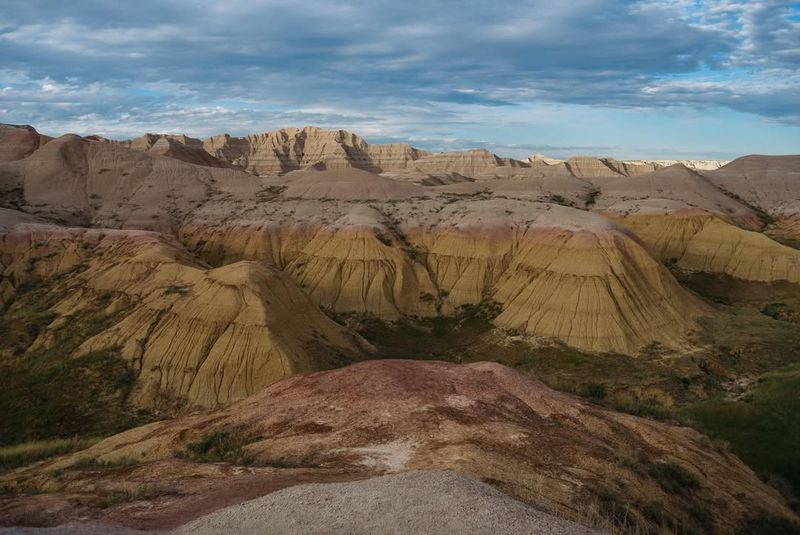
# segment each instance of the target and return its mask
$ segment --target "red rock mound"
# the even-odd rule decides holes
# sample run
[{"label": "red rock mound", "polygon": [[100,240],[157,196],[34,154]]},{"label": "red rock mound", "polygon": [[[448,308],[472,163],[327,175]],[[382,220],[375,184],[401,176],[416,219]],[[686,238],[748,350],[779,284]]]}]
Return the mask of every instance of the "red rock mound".
[{"label": "red rock mound", "polygon": [[[516,497],[563,517],[584,521],[611,499],[631,520],[645,527],[651,521],[646,513],[656,506],[672,524],[698,530],[698,509],[719,534],[732,533],[737,523],[755,512],[792,517],[780,496],[732,455],[711,449],[695,431],[607,410],[560,393],[509,368],[491,363],[460,365],[441,362],[388,360],[363,362],[346,368],[285,379],[225,410],[152,424],[111,437],[80,453],[26,471],[16,477],[48,478],[52,471],[88,457],[106,461],[128,456],[143,462],[131,475],[139,484],[193,470],[193,452],[210,436],[221,436],[253,464],[365,475],[420,469],[446,469],[476,476],[492,483]],[[103,480],[95,483],[98,489],[125,483]],[[70,492],[70,483],[62,482],[65,494]],[[174,459],[183,451],[184,461]]]}]

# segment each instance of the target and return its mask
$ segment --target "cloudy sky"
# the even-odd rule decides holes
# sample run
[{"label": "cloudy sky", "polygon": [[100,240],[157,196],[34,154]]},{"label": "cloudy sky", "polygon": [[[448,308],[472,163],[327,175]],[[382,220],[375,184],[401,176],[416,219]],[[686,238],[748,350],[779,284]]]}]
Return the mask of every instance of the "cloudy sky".
[{"label": "cloudy sky", "polygon": [[0,0],[0,122],[32,124],[49,135],[72,132],[122,138],[149,132],[183,132],[198,137],[224,132],[241,134],[309,124],[353,130],[371,142],[404,141],[433,150],[485,146],[503,155],[519,156],[539,152],[561,157],[578,153],[626,157],[728,158],[747,153],[800,153],[800,1],[607,0],[356,0],[138,0],[130,3],[101,0]]}]

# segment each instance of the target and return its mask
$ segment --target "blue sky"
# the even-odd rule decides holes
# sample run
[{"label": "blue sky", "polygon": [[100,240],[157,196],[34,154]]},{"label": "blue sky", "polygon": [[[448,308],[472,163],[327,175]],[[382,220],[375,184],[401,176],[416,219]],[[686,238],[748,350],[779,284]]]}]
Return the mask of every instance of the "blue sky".
[{"label": "blue sky", "polygon": [[356,1],[306,0],[293,2],[266,0],[139,0],[135,2],[0,0],[0,122],[32,124],[45,133],[95,133],[119,139],[149,132],[181,132],[200,137],[225,132],[241,134],[309,124],[353,130],[372,142],[405,141],[433,151],[484,146],[502,155],[521,156],[537,152],[561,157],[579,153],[632,158],[729,158],[748,153],[800,153],[800,3],[783,1],[611,0],[544,1],[540,0],[362,0]]}]

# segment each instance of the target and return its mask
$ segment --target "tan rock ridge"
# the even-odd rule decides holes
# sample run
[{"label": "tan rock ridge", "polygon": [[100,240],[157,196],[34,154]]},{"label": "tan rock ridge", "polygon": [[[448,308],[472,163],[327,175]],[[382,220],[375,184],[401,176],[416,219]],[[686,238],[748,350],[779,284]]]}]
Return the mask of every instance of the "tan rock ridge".
[{"label": "tan rock ridge", "polygon": [[[733,455],[710,447],[700,434],[690,429],[614,412],[555,391],[528,376],[494,363],[459,365],[444,362],[385,360],[364,362],[346,368],[294,377],[277,383],[227,409],[152,424],[108,438],[86,450],[9,475],[3,483],[13,485],[16,480],[45,486],[56,471],[86,457],[106,461],[122,458],[138,458],[142,464],[129,470],[129,477],[140,485],[158,480],[196,491],[184,504],[209,492],[209,485],[199,486],[196,478],[180,479],[178,475],[192,470],[193,463],[174,459],[175,452],[189,452],[186,446],[214,433],[225,433],[256,464],[305,467],[306,473],[338,471],[367,475],[416,470],[453,470],[491,482],[515,497],[564,518],[595,524],[603,518],[596,513],[604,496],[614,496],[638,526],[656,527],[647,512],[653,503],[675,524],[700,530],[696,510],[703,510],[715,533],[732,534],[752,514],[796,518],[777,491],[765,484]],[[99,493],[122,484],[101,471],[94,473],[89,493]],[[66,477],[50,500],[65,498],[81,487],[80,475]],[[661,473],[681,473],[677,489]],[[221,467],[212,464],[205,477]],[[24,500],[42,500],[41,496],[28,496]]]},{"label": "tan rock ridge", "polygon": [[637,201],[650,200],[662,200],[675,201],[691,207],[697,207],[720,215],[747,229],[760,230],[763,224],[757,213],[753,208],[720,190],[708,177],[681,165],[675,165],[651,173],[635,177],[604,181],[600,185],[600,194],[596,202],[596,208],[612,208],[618,211],[624,211],[636,206]]},{"label": "tan rock ridge", "polygon": [[[24,190],[28,211],[42,218],[58,218],[72,224],[157,230],[178,234],[191,250],[215,266],[249,259],[287,272],[317,304],[342,312],[365,313],[391,320],[406,315],[450,314],[461,305],[495,299],[505,307],[497,325],[537,336],[554,337],[586,350],[632,352],[655,340],[674,347],[708,309],[687,294],[630,234],[600,216],[541,203],[594,207],[615,217],[635,212],[637,204],[663,199],[679,208],[695,207],[747,228],[762,228],[761,212],[700,174],[679,165],[641,176],[576,178],[564,164],[518,167],[499,165],[477,175],[481,178],[445,186],[427,187],[357,169],[300,170],[277,177],[258,177],[240,170],[203,167],[126,148],[122,145],[63,135],[14,165],[8,183]],[[731,259],[740,248],[703,240],[693,237],[693,260],[681,260],[687,269],[712,269],[758,280],[793,280],[791,253],[759,240],[763,260]],[[702,236],[744,245],[753,235],[739,234],[734,238],[715,223]],[[672,260],[655,247],[648,251],[661,260]],[[492,165],[499,163],[487,152],[477,153]],[[523,289],[532,286],[539,288],[534,296]],[[579,263],[583,272],[568,267]]]},{"label": "tan rock ridge", "polygon": [[731,195],[740,199],[744,202],[761,209],[774,219],[773,225],[777,235],[800,241],[800,229],[797,224],[800,215],[800,156],[772,156],[750,155],[735,160],[713,172],[708,173],[709,180]]},{"label": "tan rock ridge", "polygon": [[381,164],[386,165],[392,163],[402,169],[407,160],[417,158],[421,152],[404,145],[393,145],[374,150],[361,138],[344,130],[333,131],[312,127],[301,128],[290,128],[238,138],[226,135],[213,137],[203,142],[205,150],[221,160],[243,168],[258,175],[275,175],[316,165],[321,166],[326,169],[337,169],[352,167],[377,172],[382,170]]},{"label": "tan rock ridge", "polygon": [[[291,279],[279,270],[251,262],[237,262],[213,270],[200,265],[173,240],[153,232],[65,228],[20,222],[2,235],[0,256],[13,259],[4,269],[0,285],[6,295],[23,281],[66,273],[68,279],[53,284],[59,298],[52,310],[57,314],[53,329],[72,316],[97,312],[98,296],[105,296],[100,310],[116,313],[114,324],[82,343],[77,354],[118,347],[122,357],[132,364],[139,378],[134,402],[147,407],[164,397],[186,401],[191,405],[215,406],[242,398],[281,378],[331,366],[338,353],[357,358],[369,347],[362,339],[325,317]],[[37,339],[28,351],[53,343],[48,328]],[[71,271],[80,264],[83,270]]]},{"label": "tan rock ridge", "polygon": [[122,145],[143,152],[155,155],[168,157],[194,164],[212,167],[229,167],[228,163],[222,161],[206,152],[201,141],[184,135],[158,134],[146,134],[139,138],[118,142]]},{"label": "tan rock ridge", "polygon": [[784,281],[800,283],[800,251],[777,243],[764,234],[743,229],[720,216],[704,210],[683,205],[671,206],[657,200],[639,201],[636,209],[629,209],[624,216],[607,212],[612,217],[617,216],[620,222],[635,233],[646,245],[649,251],[657,258],[687,271],[725,274],[743,280],[767,282]]},{"label": "tan rock ridge", "polygon": [[160,157],[127,148],[119,144],[91,140],[73,135],[65,135],[50,142],[21,162],[14,178],[24,190],[25,201],[41,214],[72,224],[118,227],[124,224],[128,228],[169,229],[199,203],[214,195],[216,182],[234,183],[238,180],[252,181],[252,177],[240,171],[192,165],[172,158]]},{"label": "tan rock ridge", "polygon": [[40,148],[53,138],[39,134],[33,126],[25,125],[16,125],[0,124],[0,162],[21,160]]},{"label": "tan rock ridge", "polygon": [[[522,167],[528,164],[508,158],[500,158],[483,149],[435,154],[403,144],[371,145],[355,134],[342,130],[326,130],[314,127],[289,128],[243,137],[233,137],[226,134],[212,137],[202,142],[203,149],[216,159],[245,169],[257,175],[276,175],[307,168],[332,169],[355,168],[375,172],[407,171],[417,176],[458,173],[468,175],[503,166]],[[146,138],[134,144],[147,146],[153,142]]]},{"label": "tan rock ridge", "polygon": [[490,298],[501,303],[504,311],[496,320],[499,326],[539,336],[557,338],[582,349],[631,353],[654,340],[674,347],[697,318],[710,310],[678,285],[669,273],[631,235],[602,216],[566,207],[523,200],[447,196],[387,202],[368,206],[354,202],[289,199],[260,208],[258,220],[232,219],[224,226],[188,221],[179,234],[189,248],[218,264],[242,259],[257,260],[285,270],[319,304],[340,312],[364,312],[390,320],[402,315],[448,314],[461,305],[476,304]]},{"label": "tan rock ridge", "polygon": [[649,165],[656,166],[656,168],[667,167],[674,165],[679,164],[696,171],[713,171],[729,163],[729,161],[723,160],[680,160],[663,159],[659,160],[627,160],[622,163],[637,165]]}]

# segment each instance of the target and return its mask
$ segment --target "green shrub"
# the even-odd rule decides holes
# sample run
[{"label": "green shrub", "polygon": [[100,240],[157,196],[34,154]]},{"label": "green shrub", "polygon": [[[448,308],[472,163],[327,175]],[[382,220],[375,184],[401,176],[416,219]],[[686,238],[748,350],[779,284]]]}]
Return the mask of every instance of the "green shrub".
[{"label": "green shrub", "polygon": [[152,500],[160,497],[173,495],[180,495],[180,493],[175,487],[155,484],[146,484],[134,489],[126,490],[116,490],[111,492],[100,498],[98,505],[101,507],[109,507],[120,504],[137,501]]},{"label": "green shrub", "polygon": [[681,494],[695,491],[699,486],[699,481],[695,475],[689,472],[681,466],[671,462],[654,462],[648,468],[648,474],[652,477],[666,490],[674,494]]},{"label": "green shrub", "polygon": [[230,434],[224,431],[214,431],[203,435],[200,441],[187,444],[185,451],[176,453],[176,457],[188,459],[197,462],[227,462],[239,465],[248,465],[253,464],[253,458],[246,453],[244,446],[249,442],[241,437]]},{"label": "green shrub", "polygon": [[606,398],[607,394],[606,386],[601,383],[589,382],[591,383],[583,383],[578,389],[578,395],[594,400],[601,400]]},{"label": "green shrub", "polygon": [[88,457],[82,457],[68,468],[78,470],[96,470],[117,468],[134,466],[139,464],[139,460],[129,457],[122,456],[118,458],[103,461],[96,458]]},{"label": "green shrub", "polygon": [[761,312],[766,315],[774,319],[781,320],[786,313],[787,305],[782,302],[777,302],[773,303],[769,303],[762,308]]}]

